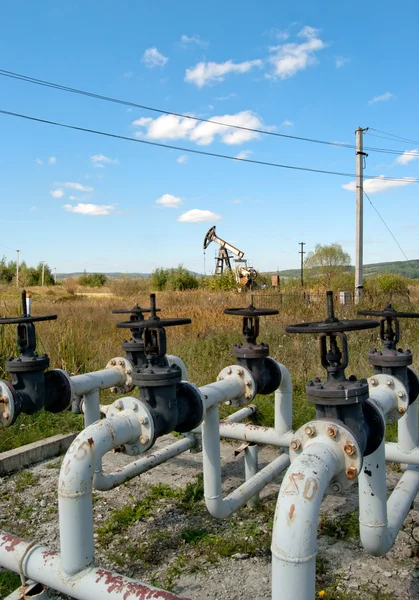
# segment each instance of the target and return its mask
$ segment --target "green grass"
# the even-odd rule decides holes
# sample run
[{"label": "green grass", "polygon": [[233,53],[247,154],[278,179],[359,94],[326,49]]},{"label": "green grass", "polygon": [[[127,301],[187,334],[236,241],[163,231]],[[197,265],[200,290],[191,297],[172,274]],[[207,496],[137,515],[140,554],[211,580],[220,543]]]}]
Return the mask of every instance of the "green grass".
[{"label": "green grass", "polygon": [[11,593],[21,585],[20,577],[16,574],[12,572],[8,571],[0,571],[0,598],[4,598]]},{"label": "green grass", "polygon": [[357,507],[354,511],[332,518],[328,518],[323,515],[320,517],[319,528],[321,534],[345,540],[359,536],[359,510]]}]

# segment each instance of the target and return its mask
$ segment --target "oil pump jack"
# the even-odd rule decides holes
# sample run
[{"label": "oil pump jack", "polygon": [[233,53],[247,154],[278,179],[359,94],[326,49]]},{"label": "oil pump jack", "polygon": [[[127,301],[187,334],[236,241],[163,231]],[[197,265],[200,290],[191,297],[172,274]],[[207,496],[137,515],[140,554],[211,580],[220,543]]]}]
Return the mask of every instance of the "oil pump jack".
[{"label": "oil pump jack", "polygon": [[[244,257],[244,252],[234,246],[216,235],[216,227],[212,226],[208,231],[204,239],[203,248],[205,251],[212,241],[216,243],[220,246],[217,256],[215,258],[215,275],[220,275],[225,271],[233,271],[240,290],[243,289],[253,289],[262,288],[267,285],[256,269],[247,265],[247,261]],[[237,258],[234,258],[235,265],[234,270],[231,263],[232,257],[229,252]]]}]

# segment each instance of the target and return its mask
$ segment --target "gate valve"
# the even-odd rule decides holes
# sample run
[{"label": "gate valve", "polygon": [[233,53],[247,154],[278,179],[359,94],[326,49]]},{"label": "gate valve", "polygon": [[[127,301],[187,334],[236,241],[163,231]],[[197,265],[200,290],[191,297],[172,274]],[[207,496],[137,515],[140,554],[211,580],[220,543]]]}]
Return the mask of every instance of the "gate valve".
[{"label": "gate valve", "polygon": [[[5,363],[6,371],[11,374],[11,386],[13,390],[13,401],[9,403],[9,414],[13,413],[13,420],[2,425],[11,425],[20,413],[32,414],[44,408],[51,412],[58,412],[67,409],[70,401],[70,389],[66,376],[59,370],[44,371],[49,367],[49,357],[45,354],[40,357],[36,351],[36,339],[35,322],[56,320],[58,315],[45,315],[31,316],[28,309],[29,299],[24,289],[21,296],[22,300],[22,315],[15,317],[0,318],[0,325],[17,324],[17,344],[20,356],[7,359]],[[10,403],[13,403],[13,411],[11,411]]]},{"label": "gate valve", "polygon": [[[131,338],[128,340],[123,338],[122,347],[127,357],[132,363],[135,366],[143,366],[147,361],[144,350],[144,343],[143,336],[144,328],[136,328],[135,323],[144,320],[144,313],[148,313],[151,312],[151,308],[142,308],[136,303],[132,309],[116,309],[111,312],[114,314],[130,314],[130,318],[129,322],[134,324],[130,329],[131,331]],[[156,308],[156,312],[161,310]]]},{"label": "gate valve", "polygon": [[327,304],[327,316],[324,321],[295,324],[286,326],[286,333],[312,333],[319,334],[320,357],[322,366],[327,370],[327,379],[322,381],[318,376],[306,384],[307,401],[315,403],[317,418],[333,418],[341,420],[354,432],[365,455],[370,453],[378,447],[384,435],[384,422],[377,408],[369,399],[369,388],[367,379],[363,378],[359,380],[352,374],[348,379],[345,374],[345,369],[348,365],[349,360],[347,338],[345,332],[374,328],[379,326],[379,322],[374,320],[340,320],[334,315],[333,292],[329,290],[326,294]]},{"label": "gate valve", "polygon": [[374,368],[375,375],[381,373],[398,377],[408,389],[409,397],[409,404],[413,403],[417,398],[419,391],[419,379],[415,372],[408,366],[412,364],[413,359],[411,351],[408,349],[404,352],[402,348],[396,348],[400,338],[400,318],[419,318],[419,313],[397,311],[391,304],[387,304],[383,311],[363,310],[358,311],[358,315],[373,316],[380,317],[380,336],[382,343],[382,350],[372,349],[368,354],[369,362]]},{"label": "gate valve", "polygon": [[150,318],[118,323],[117,327],[126,328],[143,333],[144,352],[146,363],[137,365],[132,372],[132,381],[139,389],[139,399],[147,405],[151,412],[154,422],[154,433],[155,439],[160,436],[173,431],[182,432],[189,431],[199,425],[202,419],[204,409],[201,395],[197,388],[191,384],[182,381],[182,373],[180,367],[174,364],[168,367],[166,356],[166,336],[165,327],[190,324],[192,319],[186,318],[161,318],[156,314],[160,309],[156,308],[156,301],[155,294],[150,294],[150,307],[143,312],[150,312]]},{"label": "gate valve", "polygon": [[249,306],[245,308],[227,308],[223,311],[226,314],[243,317],[242,324],[242,332],[247,343],[241,343],[233,344],[232,349],[232,354],[236,358],[238,363],[251,371],[257,385],[257,393],[266,394],[272,393],[279,386],[281,379],[281,372],[276,362],[269,358],[269,345],[263,343],[257,344],[257,338],[259,335],[259,320],[260,316],[276,315],[280,312],[276,309],[262,308],[256,308],[253,303],[253,295],[251,295],[251,302]]}]

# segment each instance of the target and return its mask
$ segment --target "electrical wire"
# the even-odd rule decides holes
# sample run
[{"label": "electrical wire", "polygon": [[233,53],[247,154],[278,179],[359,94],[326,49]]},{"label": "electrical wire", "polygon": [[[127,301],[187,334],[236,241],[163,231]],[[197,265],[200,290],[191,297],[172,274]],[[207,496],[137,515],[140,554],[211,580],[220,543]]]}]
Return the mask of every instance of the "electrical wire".
[{"label": "electrical wire", "polygon": [[[209,123],[225,127],[266,135],[282,138],[308,142],[350,149],[357,149],[354,144],[341,143],[281,133],[260,129],[225,123],[210,119],[201,118],[186,114],[169,111],[136,103],[75,88],[40,79],[6,70],[0,68],[0,76],[6,77],[41,86],[59,90],[109,102],[137,108],[162,114],[175,116],[186,119],[190,119],[199,122]],[[402,154],[404,152],[392,149],[370,148],[366,147],[365,150],[372,152],[379,152],[393,154]]]},{"label": "electrical wire", "polygon": [[407,256],[394,235],[386,223],[376,207],[374,205],[368,195],[364,190],[363,192],[364,194],[375,211],[390,234],[396,243],[408,263],[411,264]]},{"label": "electrical wire", "polygon": [[[377,129],[371,127],[368,129],[370,129],[379,133],[383,133],[384,135],[391,136],[387,139],[394,139],[394,141],[400,140],[398,141],[408,142],[412,143],[419,144],[419,141],[403,137],[393,134]],[[376,136],[374,137],[378,137],[380,136]]]},{"label": "electrical wire", "polygon": [[[2,114],[40,123],[47,124],[63,128],[90,133],[97,135],[153,146],[175,150],[182,152],[187,152],[199,155],[215,157],[220,158],[253,164],[293,170],[324,174],[348,177],[357,177],[352,173],[338,172],[305,167],[296,166],[257,160],[248,158],[240,158],[233,156],[216,153],[155,142],[148,140],[139,139],[107,132],[66,124],[22,114],[0,109],[0,114]],[[419,183],[419,179],[409,178],[402,178],[404,179],[378,176],[364,176],[370,179],[376,179],[392,181],[408,181],[412,183]]]}]

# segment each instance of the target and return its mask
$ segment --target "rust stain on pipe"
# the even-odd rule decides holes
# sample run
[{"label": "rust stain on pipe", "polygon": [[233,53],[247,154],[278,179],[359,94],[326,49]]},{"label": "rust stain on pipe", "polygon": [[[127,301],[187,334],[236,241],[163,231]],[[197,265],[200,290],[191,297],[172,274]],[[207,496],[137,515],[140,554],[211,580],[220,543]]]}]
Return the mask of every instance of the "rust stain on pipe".
[{"label": "rust stain on pipe", "polygon": [[4,549],[8,552],[14,552],[15,548],[21,543],[24,543],[24,540],[11,534],[5,533],[1,536],[0,541],[0,546],[5,548]]},{"label": "rust stain on pipe", "polygon": [[151,588],[142,583],[136,583],[128,579],[121,575],[117,575],[105,569],[97,569],[96,573],[97,575],[96,583],[102,582],[106,587],[109,594],[114,593],[121,594],[121,598],[124,600],[128,600],[131,598],[137,598],[141,600],[188,600],[186,597],[180,596],[161,590]]}]

